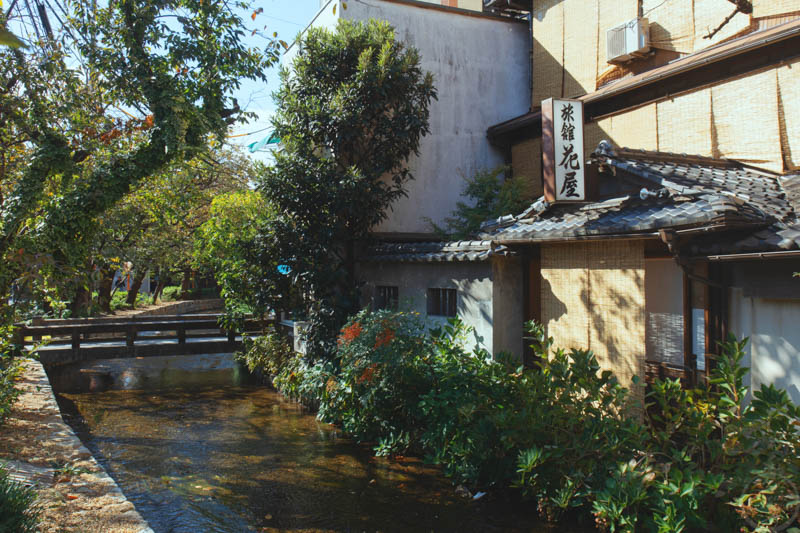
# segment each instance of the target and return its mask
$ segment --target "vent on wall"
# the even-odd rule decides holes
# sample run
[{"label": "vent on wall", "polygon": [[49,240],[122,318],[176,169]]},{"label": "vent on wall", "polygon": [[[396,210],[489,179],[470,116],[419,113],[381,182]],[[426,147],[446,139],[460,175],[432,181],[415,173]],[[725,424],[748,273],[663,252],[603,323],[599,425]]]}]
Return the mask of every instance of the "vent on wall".
[{"label": "vent on wall", "polygon": [[607,31],[607,62],[614,64],[622,63],[638,57],[642,57],[650,50],[649,35],[649,26],[647,18],[636,18],[612,28]]}]

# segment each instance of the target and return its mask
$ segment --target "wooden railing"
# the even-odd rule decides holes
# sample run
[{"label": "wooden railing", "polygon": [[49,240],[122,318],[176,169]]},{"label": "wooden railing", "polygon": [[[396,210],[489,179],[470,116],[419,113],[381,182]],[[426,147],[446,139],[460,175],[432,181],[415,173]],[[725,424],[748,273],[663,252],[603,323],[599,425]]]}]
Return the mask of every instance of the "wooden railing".
[{"label": "wooden railing", "polygon": [[[219,315],[167,316],[148,317],[85,319],[52,320],[38,321],[33,325],[19,325],[16,332],[18,343],[31,345],[44,338],[49,338],[49,342],[37,351],[43,364],[64,364],[88,359],[219,353],[238,350],[241,346],[241,341],[235,332],[223,329],[219,324]],[[273,319],[261,320],[248,318],[244,320],[244,333],[258,333],[274,323]],[[33,341],[24,341],[29,338]]]}]

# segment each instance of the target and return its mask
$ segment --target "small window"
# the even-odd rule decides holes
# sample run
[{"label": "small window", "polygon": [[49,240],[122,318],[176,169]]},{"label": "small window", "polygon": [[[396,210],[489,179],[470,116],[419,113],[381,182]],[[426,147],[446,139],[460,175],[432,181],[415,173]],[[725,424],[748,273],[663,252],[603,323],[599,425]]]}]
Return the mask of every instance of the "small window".
[{"label": "small window", "polygon": [[375,303],[375,309],[383,309],[396,310],[398,309],[399,295],[399,291],[397,286],[376,286]]},{"label": "small window", "polygon": [[427,292],[427,314],[433,316],[440,316],[455,317],[457,314],[457,291],[454,289],[429,288]]}]

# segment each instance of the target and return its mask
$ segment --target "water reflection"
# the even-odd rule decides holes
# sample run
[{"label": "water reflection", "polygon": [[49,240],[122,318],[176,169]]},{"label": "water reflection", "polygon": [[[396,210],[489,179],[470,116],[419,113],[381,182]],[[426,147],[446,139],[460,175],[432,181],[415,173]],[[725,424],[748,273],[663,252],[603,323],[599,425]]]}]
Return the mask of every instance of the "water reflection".
[{"label": "water reflection", "polygon": [[116,391],[60,394],[60,402],[70,421],[156,532],[326,531],[551,531],[537,522],[530,505],[490,496],[477,502],[457,498],[449,481],[441,477],[436,469],[409,458],[394,460],[373,457],[370,450],[343,438],[335,428],[321,423],[272,391],[257,385],[153,391]]}]

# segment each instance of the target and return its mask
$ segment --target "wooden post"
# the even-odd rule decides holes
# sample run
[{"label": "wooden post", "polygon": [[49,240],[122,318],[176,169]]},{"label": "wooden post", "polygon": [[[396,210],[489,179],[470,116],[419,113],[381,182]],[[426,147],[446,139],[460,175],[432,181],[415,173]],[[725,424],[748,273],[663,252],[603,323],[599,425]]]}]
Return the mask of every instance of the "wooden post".
[{"label": "wooden post", "polygon": [[73,355],[78,356],[80,349],[80,330],[73,330],[71,340],[72,338],[72,347]]},{"label": "wooden post", "polygon": [[182,345],[186,344],[186,329],[185,325],[181,325],[176,328],[176,332],[178,336],[179,344]]},{"label": "wooden post", "polygon": [[235,341],[236,334],[235,330],[231,330],[233,329],[227,331],[227,339],[229,343],[234,343]]},{"label": "wooden post", "polygon": [[134,346],[137,335],[137,329],[136,324],[129,324],[127,328],[126,335],[126,344],[130,349]]}]

